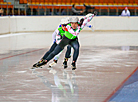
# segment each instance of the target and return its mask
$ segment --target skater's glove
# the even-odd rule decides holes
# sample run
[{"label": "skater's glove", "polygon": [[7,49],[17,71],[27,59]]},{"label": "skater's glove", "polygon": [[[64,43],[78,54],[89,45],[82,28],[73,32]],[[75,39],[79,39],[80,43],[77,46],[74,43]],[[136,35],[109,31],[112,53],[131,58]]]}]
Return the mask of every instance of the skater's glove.
[{"label": "skater's glove", "polygon": [[87,26],[90,28],[92,28],[92,25]]},{"label": "skater's glove", "polygon": [[57,42],[56,41],[56,39],[54,39],[53,43]]}]

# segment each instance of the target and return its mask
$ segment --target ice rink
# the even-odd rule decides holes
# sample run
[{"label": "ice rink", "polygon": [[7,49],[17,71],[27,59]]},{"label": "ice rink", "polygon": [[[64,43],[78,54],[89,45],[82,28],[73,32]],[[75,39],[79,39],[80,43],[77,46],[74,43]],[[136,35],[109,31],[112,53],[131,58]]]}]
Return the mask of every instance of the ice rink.
[{"label": "ice rink", "polygon": [[[138,32],[119,32],[115,31],[105,32],[86,32],[82,31],[79,36],[80,48],[80,52],[79,57],[77,63],[77,69],[74,71],[71,70],[71,66],[72,56],[68,62],[68,67],[65,71],[62,65],[66,49],[66,47],[58,61],[57,65],[52,68],[48,68],[48,64],[53,61],[51,61],[45,66],[43,68],[31,70],[33,64],[39,61],[39,60],[49,48],[52,44],[52,32],[18,33],[14,34],[0,35],[0,40],[5,39],[9,39],[9,43],[5,40],[0,45],[1,54],[0,55],[0,102],[109,102],[138,102],[138,97],[135,96],[138,92],[138,78],[137,80],[138,73],[136,73],[138,68]],[[120,95],[118,91],[125,85],[129,86],[128,90],[122,90]],[[124,97],[129,92],[132,97]],[[133,75],[133,80],[129,81]],[[133,91],[130,91],[132,87]],[[23,35],[26,36],[19,37]],[[8,48],[5,50],[6,46]],[[136,94],[131,94],[135,92]],[[8,37],[12,37],[10,39]]]}]

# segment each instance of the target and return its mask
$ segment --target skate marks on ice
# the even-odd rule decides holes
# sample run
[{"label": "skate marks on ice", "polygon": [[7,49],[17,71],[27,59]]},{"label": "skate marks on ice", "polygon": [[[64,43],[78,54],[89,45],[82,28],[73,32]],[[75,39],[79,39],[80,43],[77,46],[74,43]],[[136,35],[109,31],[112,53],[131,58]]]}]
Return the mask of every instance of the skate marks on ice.
[{"label": "skate marks on ice", "polygon": [[[110,94],[114,90],[115,90],[126,77],[128,77],[131,72],[137,67],[138,51],[138,50],[133,49],[129,51],[125,51],[121,50],[121,47],[114,48],[102,47],[94,47],[90,49],[88,48],[90,47],[82,47],[81,50],[79,58],[77,64],[77,70],[75,71],[76,77],[75,75],[76,84],[78,87],[78,102],[101,102],[105,100]],[[52,81],[52,80],[55,82],[53,82],[56,87],[63,85],[62,83],[63,79],[60,80],[62,81],[58,81],[59,77],[60,79],[62,75],[61,73],[63,69],[57,66],[62,65],[62,61],[60,59],[60,62],[54,68],[54,70],[47,71],[50,75],[51,72],[54,76],[55,73],[58,74],[58,77],[56,81],[56,77],[53,77],[53,79],[47,74],[42,73],[48,77],[45,77]],[[68,70],[66,71],[71,71],[70,67],[66,69]],[[71,61],[72,60],[69,60],[68,65],[70,65]],[[44,66],[44,69],[40,69],[40,70],[44,70],[45,68]],[[71,83],[70,86],[71,88]],[[56,72],[55,70],[56,68]]]},{"label": "skate marks on ice", "polygon": [[[82,85],[79,88],[79,92],[81,91],[84,97],[88,99],[92,102],[100,102],[104,101],[105,98],[109,96],[111,92],[117,88],[120,84],[122,82],[133,72],[138,65],[138,49],[134,49],[132,48],[128,51],[121,50],[121,47],[94,47],[90,49],[87,47],[81,49],[81,53],[79,57],[78,66],[78,68],[80,68],[76,73],[78,74],[76,75],[81,75],[77,82]],[[86,96],[87,93],[91,94],[91,96]],[[86,77],[83,77],[84,76]],[[88,87],[85,87],[86,86]],[[80,97],[80,94],[79,95]]]},{"label": "skate marks on ice", "polygon": [[[130,51],[125,51],[121,50],[121,47],[81,47],[80,52],[79,58],[77,64],[77,70],[75,70],[75,76],[73,77],[72,71],[70,67],[71,63],[71,58],[68,63],[69,67],[67,69],[68,76],[63,70],[62,63],[64,56],[64,52],[60,57],[59,61],[55,67],[52,68],[55,70],[51,70],[47,69],[48,65],[45,66],[41,69],[29,70],[29,67],[40,58],[47,49],[41,50],[37,52],[30,53],[14,57],[0,61],[1,66],[0,85],[0,91],[1,89],[0,97],[0,101],[34,101],[32,102],[44,101],[51,102],[51,100],[62,100],[65,102],[72,102],[70,98],[74,96],[73,101],[74,102],[75,99],[77,102],[100,102],[107,98],[112,91],[137,67],[138,55],[138,49],[130,47]],[[65,79],[63,74],[63,73],[65,74]],[[56,89],[56,91],[53,90]]]}]

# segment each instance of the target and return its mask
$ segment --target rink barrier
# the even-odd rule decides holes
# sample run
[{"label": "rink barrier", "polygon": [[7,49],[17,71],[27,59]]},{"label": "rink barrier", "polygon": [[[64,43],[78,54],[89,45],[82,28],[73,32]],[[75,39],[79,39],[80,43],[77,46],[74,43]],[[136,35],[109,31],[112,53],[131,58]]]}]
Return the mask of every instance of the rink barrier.
[{"label": "rink barrier", "polygon": [[[32,49],[48,48],[52,43],[52,36],[50,35],[53,33],[48,31],[54,31],[59,23],[61,18],[63,18],[63,16],[45,16],[47,17],[41,16],[43,17],[35,16],[36,17],[28,16],[7,16],[5,17],[0,17],[0,40],[0,54],[7,53],[8,53],[15,50]],[[138,17],[100,17],[96,16],[98,17],[94,17],[90,24],[94,25],[95,31],[120,31],[137,31],[138,33]],[[114,45],[113,41],[112,43],[104,44],[98,43],[97,39],[96,41],[95,39],[93,45],[99,46],[98,45],[102,46],[106,45],[110,46]],[[126,45],[123,44],[125,43],[119,43],[119,45],[117,43],[117,46],[126,46],[129,44],[127,42]],[[90,31],[92,32],[88,27],[81,31]],[[135,43],[135,39],[134,38],[134,43],[130,43],[131,46],[138,45]],[[39,32],[44,32],[40,34]],[[34,32],[36,33],[31,33]]]},{"label": "rink barrier", "polygon": [[[43,32],[54,31],[57,27],[57,25],[59,25],[61,18],[66,17],[64,16],[7,16],[5,17],[0,17],[0,34],[12,33],[25,32]],[[94,26],[94,30],[97,31],[138,31],[138,17],[130,17],[112,16],[97,16],[89,23]],[[92,29],[86,28],[84,28],[84,31],[89,31]],[[81,18],[81,16],[78,17]]]}]

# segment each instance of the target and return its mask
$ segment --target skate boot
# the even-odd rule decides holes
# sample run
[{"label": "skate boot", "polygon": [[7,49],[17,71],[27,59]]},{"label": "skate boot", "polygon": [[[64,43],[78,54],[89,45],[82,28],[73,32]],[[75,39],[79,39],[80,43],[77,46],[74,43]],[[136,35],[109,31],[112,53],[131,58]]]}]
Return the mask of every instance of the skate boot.
[{"label": "skate boot", "polygon": [[49,67],[52,67],[56,65],[57,64],[57,60],[53,60],[53,62],[49,64]]},{"label": "skate boot", "polygon": [[63,64],[65,70],[68,66],[67,65],[68,58],[64,58],[64,61]]},{"label": "skate boot", "polygon": [[72,70],[75,70],[76,68],[76,63],[73,61],[71,65],[72,65]]},{"label": "skate boot", "polygon": [[41,66],[46,64],[48,62],[46,60],[42,59],[42,60],[38,62],[33,65],[32,69],[35,68],[41,67]]}]

